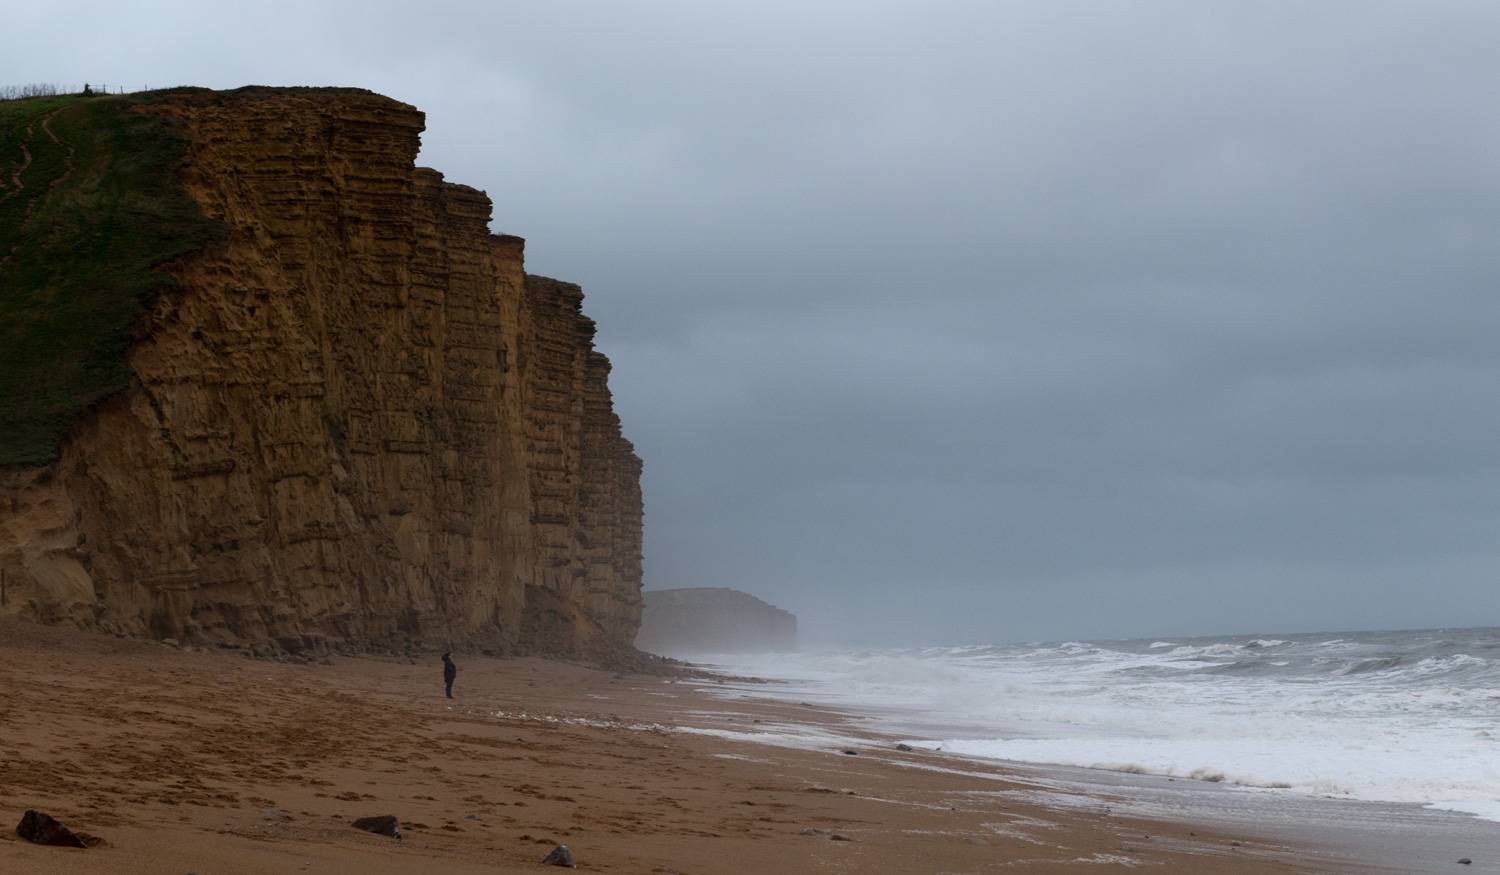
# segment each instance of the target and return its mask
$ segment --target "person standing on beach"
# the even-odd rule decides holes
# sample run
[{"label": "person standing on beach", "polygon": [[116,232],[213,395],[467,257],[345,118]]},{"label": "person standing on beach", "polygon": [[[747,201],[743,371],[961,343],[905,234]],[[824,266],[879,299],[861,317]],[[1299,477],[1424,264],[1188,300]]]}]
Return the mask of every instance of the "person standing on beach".
[{"label": "person standing on beach", "polygon": [[446,696],[450,699],[454,698],[452,694],[452,690],[453,684],[456,678],[457,668],[455,664],[452,660],[452,651],[443,653],[442,659],[444,664],[444,678],[446,686]]}]

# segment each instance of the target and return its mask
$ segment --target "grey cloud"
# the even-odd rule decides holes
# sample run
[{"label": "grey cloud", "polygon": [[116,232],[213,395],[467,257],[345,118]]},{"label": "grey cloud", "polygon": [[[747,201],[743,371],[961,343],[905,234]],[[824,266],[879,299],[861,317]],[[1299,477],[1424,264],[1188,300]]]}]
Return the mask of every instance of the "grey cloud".
[{"label": "grey cloud", "polygon": [[100,75],[143,84],[358,84],[418,105],[429,114],[421,161],[495,199],[495,230],[527,236],[530,269],[583,284],[626,428],[646,461],[648,583],[653,586],[736,585],[797,612],[814,640],[889,643],[1500,623],[1495,573],[1500,567],[1500,344],[1500,117],[1490,108],[1500,85],[1500,8],[1484,3],[758,3],[515,4],[273,3],[203,13],[196,4],[74,4],[58,11],[16,13],[37,39],[0,60],[0,80],[18,82]]}]

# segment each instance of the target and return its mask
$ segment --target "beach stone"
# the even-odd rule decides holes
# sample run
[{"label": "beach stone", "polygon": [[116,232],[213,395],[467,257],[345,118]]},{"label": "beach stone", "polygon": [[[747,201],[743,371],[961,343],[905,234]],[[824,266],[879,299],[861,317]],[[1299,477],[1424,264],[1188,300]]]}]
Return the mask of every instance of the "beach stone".
[{"label": "beach stone", "polygon": [[904,743],[898,743],[896,747],[898,751],[906,752],[910,752],[914,750],[913,747]]},{"label": "beach stone", "polygon": [[1468,858],[1463,858],[1456,860],[1457,864],[1468,865],[1472,865],[1472,860]]},{"label": "beach stone", "polygon": [[16,829],[17,835],[32,843],[48,846],[82,848],[87,847],[80,838],[69,829],[51,816],[33,809],[26,811]]},{"label": "beach stone", "polygon": [[387,836],[398,840],[402,837],[398,818],[393,815],[360,817],[351,823],[352,827],[365,831]]},{"label": "beach stone", "polygon": [[848,842],[852,840],[848,837],[837,833],[834,833],[828,837],[831,841],[844,842]]},{"label": "beach stone", "polygon": [[845,749],[840,752],[845,755],[855,756],[858,755],[856,750],[849,749]]},{"label": "beach stone", "polygon": [[820,836],[827,835],[828,831],[823,829],[815,828],[807,828],[801,831],[801,835]]},{"label": "beach stone", "polygon": [[551,865],[569,868],[576,868],[576,864],[568,848],[563,845],[558,845],[542,860],[542,864],[547,865]]}]

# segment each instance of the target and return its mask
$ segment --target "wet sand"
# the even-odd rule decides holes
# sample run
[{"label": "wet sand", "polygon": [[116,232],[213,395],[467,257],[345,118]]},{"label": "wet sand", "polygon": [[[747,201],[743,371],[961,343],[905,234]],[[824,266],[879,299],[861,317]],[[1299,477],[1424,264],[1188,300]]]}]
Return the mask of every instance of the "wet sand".
[{"label": "wet sand", "polygon": [[[905,752],[863,728],[867,721],[813,707],[709,696],[694,684],[533,659],[500,660],[461,656],[455,701],[444,699],[439,658],[333,658],[326,664],[290,665],[0,620],[0,873],[476,873],[554,871],[539,864],[556,843],[568,845],[582,870],[652,873],[846,872],[850,873],[1089,872],[1137,865],[1165,875],[1370,871],[1369,867],[1339,868],[1339,856],[1299,835],[1300,845],[1260,831],[1136,815],[1107,787],[1083,793],[1035,773],[920,750]],[[46,811],[98,842],[86,850],[39,847],[15,837],[14,826],[29,807]],[[358,816],[395,814],[406,828],[401,842],[350,828]]]}]

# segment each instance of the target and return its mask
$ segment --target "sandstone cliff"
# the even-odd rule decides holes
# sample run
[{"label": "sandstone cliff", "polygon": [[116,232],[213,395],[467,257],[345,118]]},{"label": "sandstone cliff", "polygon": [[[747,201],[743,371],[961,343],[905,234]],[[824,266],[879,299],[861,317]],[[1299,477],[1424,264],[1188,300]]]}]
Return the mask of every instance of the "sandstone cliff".
[{"label": "sandstone cliff", "polygon": [[795,650],[797,645],[797,622],[794,615],[746,593],[727,588],[706,587],[649,591],[643,592],[644,608],[640,628],[635,643],[641,650],[664,655],[688,655],[706,653],[766,652]]},{"label": "sandstone cliff", "polygon": [[262,642],[298,654],[338,649],[466,644],[502,652],[602,653],[630,646],[640,618],[641,467],[610,406],[607,359],[592,349],[593,322],[582,315],[579,287],[524,274],[520,238],[489,235],[489,198],[414,164],[424,117],[412,107],[364,91],[247,90],[172,94],[144,110],[178,118],[191,138],[184,181],[206,215],[229,224],[224,242],[169,263],[179,288],[162,295],[126,353],[131,385],[74,425],[48,467],[0,469],[0,566],[6,578],[3,615],[200,643]]}]

